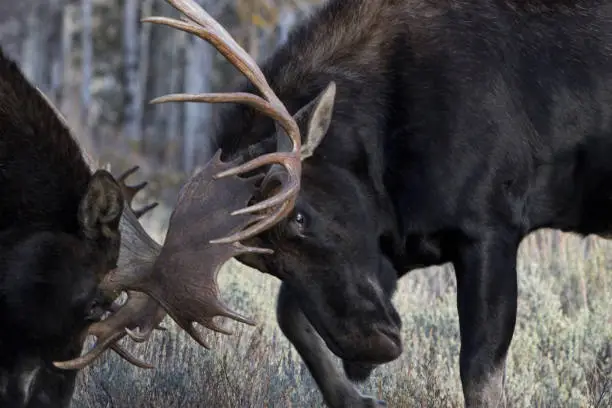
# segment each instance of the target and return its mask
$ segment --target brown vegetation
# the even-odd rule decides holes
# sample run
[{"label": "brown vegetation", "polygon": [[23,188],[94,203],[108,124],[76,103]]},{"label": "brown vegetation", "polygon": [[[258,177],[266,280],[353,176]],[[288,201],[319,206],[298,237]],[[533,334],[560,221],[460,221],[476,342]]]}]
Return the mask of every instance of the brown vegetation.
[{"label": "brown vegetation", "polygon": [[[235,332],[233,336],[205,333],[212,350],[200,347],[167,318],[164,324],[169,330],[156,332],[148,343],[140,345],[123,340],[137,356],[156,365],[154,370],[137,369],[110,352],[80,374],[73,404],[75,408],[110,407],[118,408],[137,407],[323,407],[320,395],[307,370],[293,349],[277,328],[274,315],[274,301],[279,281],[231,261],[220,274],[220,285],[225,298],[232,308],[255,319],[258,324],[255,328],[227,321],[225,325]],[[531,236],[522,244],[519,262],[519,316],[507,366],[507,396],[509,407],[550,407],[603,408],[612,405],[612,327],[610,323],[612,275],[608,270],[611,260],[610,243],[594,238],[583,240],[571,235],[542,231]],[[386,400],[390,407],[460,407],[461,395],[458,368],[459,337],[452,268],[444,267],[416,271],[401,282],[395,301],[403,317],[404,353],[396,362],[377,368],[371,378],[359,388]],[[159,217],[164,211],[156,209],[153,216],[146,216],[146,225],[161,241],[165,220]]]}]

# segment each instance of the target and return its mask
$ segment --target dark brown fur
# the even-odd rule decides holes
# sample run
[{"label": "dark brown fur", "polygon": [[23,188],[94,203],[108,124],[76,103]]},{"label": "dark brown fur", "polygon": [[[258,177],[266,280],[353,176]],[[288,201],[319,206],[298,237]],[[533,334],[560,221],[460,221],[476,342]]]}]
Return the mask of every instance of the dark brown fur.
[{"label": "dark brown fur", "polygon": [[[332,124],[313,156],[303,162],[302,188],[293,214],[252,245],[273,247],[276,255],[240,257],[243,262],[283,279],[277,312],[280,326],[302,356],[330,407],[372,407],[378,402],[357,393],[345,376],[334,369],[329,350],[344,360],[346,374],[353,380],[364,379],[375,365],[397,357],[400,320],[391,303],[397,279],[415,268],[452,263],[457,275],[462,348],[459,366],[467,407],[496,406],[500,402],[505,358],[514,330],[517,304],[516,257],[522,238],[541,227],[609,237],[612,230],[612,166],[608,158],[612,151],[612,3],[608,0],[474,0],[331,0],[295,29],[286,42],[262,66],[268,81],[292,114],[316,98],[331,81],[337,84]],[[243,106],[233,106],[225,112],[215,140],[226,156],[252,157],[276,148],[273,121]],[[374,330],[387,335],[391,342],[372,342]],[[254,92],[249,83],[242,88]]]},{"label": "dark brown fur", "polygon": [[78,356],[84,339],[83,331],[88,321],[99,319],[101,295],[97,289],[98,282],[117,261],[120,240],[119,221],[124,206],[120,187],[110,174],[102,170],[93,174],[83,159],[79,145],[44,99],[22,74],[15,63],[2,54],[0,49],[0,405],[14,407],[65,407],[69,402],[74,386],[75,372],[60,371],[51,365],[52,361]]}]

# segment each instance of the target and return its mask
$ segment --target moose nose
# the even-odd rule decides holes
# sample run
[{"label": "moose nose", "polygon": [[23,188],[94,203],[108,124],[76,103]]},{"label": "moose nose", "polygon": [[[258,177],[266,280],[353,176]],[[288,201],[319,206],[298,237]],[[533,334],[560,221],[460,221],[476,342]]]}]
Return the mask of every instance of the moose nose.
[{"label": "moose nose", "polygon": [[106,312],[109,307],[111,306],[112,302],[105,299],[100,296],[98,296],[90,302],[87,308],[85,316],[85,321],[90,322],[97,322],[101,320],[103,316]]},{"label": "moose nose", "polygon": [[372,333],[367,339],[365,343],[368,347],[359,355],[359,359],[374,364],[383,364],[397,359],[402,354],[402,345],[399,331],[384,327],[374,329]]}]

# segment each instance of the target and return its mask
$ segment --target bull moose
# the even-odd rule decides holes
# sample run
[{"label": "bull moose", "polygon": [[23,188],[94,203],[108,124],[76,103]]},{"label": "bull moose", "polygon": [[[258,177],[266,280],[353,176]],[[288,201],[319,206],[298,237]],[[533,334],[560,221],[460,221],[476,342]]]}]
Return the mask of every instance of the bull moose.
[{"label": "bull moose", "polygon": [[[118,263],[122,233],[129,243],[138,217],[154,207],[156,202],[138,211],[131,210],[132,197],[147,184],[128,186],[123,181],[138,168],[131,169],[117,180],[103,168],[93,172],[89,160],[69,131],[65,120],[38,89],[28,82],[15,62],[8,58],[0,48],[0,406],[14,408],[60,408],[69,406],[74,389],[76,372],[61,370],[52,364],[54,360],[78,357],[81,352],[88,324],[98,321],[110,306],[112,298],[98,288],[98,284],[104,275]],[[135,364],[142,364],[117,345],[113,345],[114,349]]]},{"label": "bull moose", "polygon": [[[502,402],[506,355],[512,339],[517,311],[517,251],[523,238],[541,227],[606,237],[612,230],[612,165],[607,155],[612,153],[612,2],[605,0],[447,0],[330,0],[299,25],[260,69],[230,35],[192,0],[167,0],[186,16],[182,21],[159,17],[145,19],[195,34],[211,43],[249,79],[237,93],[198,95],[177,94],[159,98],[154,102],[235,102],[225,111],[214,141],[218,153],[184,185],[171,217],[166,241],[160,251],[111,271],[102,284],[109,290],[130,290],[151,297],[142,302],[152,308],[156,303],[202,344],[193,322],[218,330],[212,318],[219,314],[252,323],[220,304],[215,278],[220,265],[231,257],[282,280],[276,315],[281,329],[299,352],[330,407],[371,407],[383,404],[358,392],[351,382],[367,379],[373,368],[401,355],[400,318],[391,301],[398,280],[412,269],[452,263],[456,274],[461,343],[460,373],[466,407],[496,407]],[[100,347],[74,361],[56,363],[63,368],[82,368],[104,349]],[[153,324],[129,335],[143,341]],[[338,371],[332,363],[333,354],[344,360],[344,372]],[[113,332],[121,332],[121,324],[113,324]],[[160,314],[147,313],[154,323]]]}]

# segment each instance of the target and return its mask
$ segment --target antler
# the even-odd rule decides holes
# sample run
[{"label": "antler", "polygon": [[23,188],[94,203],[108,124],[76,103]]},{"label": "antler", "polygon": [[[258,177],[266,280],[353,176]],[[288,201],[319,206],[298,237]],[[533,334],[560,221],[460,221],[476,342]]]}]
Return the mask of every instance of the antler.
[{"label": "antler", "polygon": [[132,290],[146,293],[159,302],[173,319],[202,346],[209,348],[192,323],[197,323],[225,334],[231,334],[213,321],[214,316],[224,316],[253,326],[252,321],[232,311],[218,298],[219,290],[216,280],[218,272],[225,262],[238,255],[248,253],[271,253],[268,249],[248,247],[236,242],[217,244],[212,244],[210,240],[228,231],[234,232],[258,221],[260,217],[250,214],[241,214],[231,217],[231,213],[247,203],[259,177],[241,178],[234,175],[213,181],[213,175],[230,169],[236,164],[221,162],[219,150],[208,163],[184,185],[180,192],[176,206],[170,218],[165,243],[153,266],[149,263],[141,263],[127,267],[120,267],[109,273],[101,286],[109,291]]},{"label": "antler", "polygon": [[[192,176],[182,189],[170,220],[165,242],[161,252],[150,246],[147,255],[130,254],[126,261],[105,277],[101,287],[113,293],[122,291],[141,292],[151,296],[150,302],[158,302],[173,319],[201,345],[209,348],[194,326],[195,322],[226,335],[230,333],[214,323],[213,317],[224,316],[251,325],[252,321],[230,310],[218,297],[217,274],[224,263],[235,256],[248,253],[271,254],[271,250],[244,246],[238,242],[251,238],[275,225],[288,215],[294,206],[300,188],[301,168],[301,139],[297,123],[273,91],[256,63],[214,19],[192,0],[166,0],[174,7],[186,15],[184,21],[162,17],[145,18],[141,21],[162,24],[194,34],[214,46],[253,83],[263,96],[241,92],[224,94],[175,94],[157,98],[151,103],[176,102],[244,103],[277,121],[277,152],[264,155],[240,165],[236,162],[222,163],[219,150],[200,172]],[[138,305],[125,309],[125,319],[118,315],[126,306],[104,322],[115,319],[102,336],[101,347],[91,352],[92,359],[67,362],[78,368],[91,361],[106,347],[110,347],[123,329],[139,326],[150,330],[159,315],[150,309]],[[237,176],[265,165],[272,165],[264,182],[278,182],[280,186],[274,195],[259,203],[246,207],[254,192],[260,177],[242,178]],[[147,235],[134,217],[133,230],[146,241]],[[128,334],[138,341],[144,340],[148,334],[140,335],[128,330]],[[285,169],[284,177],[277,170],[279,166]],[[122,250],[125,246],[125,236],[122,236]],[[65,361],[58,366],[68,366]]]},{"label": "antler", "polygon": [[218,50],[254,84],[263,96],[241,92],[224,94],[214,93],[196,94],[174,94],[154,99],[151,103],[176,102],[244,103],[269,116],[276,121],[283,131],[279,133],[277,143],[279,152],[266,154],[241,165],[226,170],[215,175],[215,179],[241,174],[265,165],[274,164],[280,165],[286,169],[288,177],[280,179],[273,177],[281,183],[282,188],[273,196],[257,204],[234,211],[232,215],[252,214],[267,210],[273,210],[243,231],[239,231],[230,236],[213,240],[214,244],[226,244],[248,239],[272,227],[288,215],[294,206],[296,198],[300,188],[301,168],[300,152],[301,146],[301,139],[298,125],[269,85],[257,64],[250,56],[231,36],[228,32],[193,0],[168,0],[166,1],[187,17],[184,21],[163,17],[149,17],[141,21],[162,24],[191,33],[208,42]]},{"label": "antler", "polygon": [[[154,368],[153,366],[139,359],[119,345],[118,341],[129,334],[132,339],[140,342],[146,340],[150,334],[164,318],[166,314],[159,304],[144,293],[129,291],[126,303],[122,306],[115,305],[115,313],[106,319],[91,325],[88,330],[88,335],[93,335],[97,337],[96,345],[88,352],[82,356],[68,361],[54,362],[55,367],[66,369],[81,369],[90,364],[100,356],[106,349],[110,348],[129,362],[141,368]],[[135,333],[131,330],[139,329],[141,333]]]},{"label": "antler", "polygon": [[[102,321],[94,323],[88,327],[87,335],[92,335],[97,338],[96,345],[85,354],[74,359],[60,362],[53,362],[56,367],[64,369],[81,369],[90,364],[100,356],[106,349],[110,348],[129,362],[141,368],[153,368],[153,366],[138,359],[117,343],[128,334],[135,341],[140,342],[145,341],[150,335],[154,329],[163,329],[159,325],[166,315],[165,311],[154,299],[143,293],[127,291],[128,299],[123,305],[113,303],[110,309],[111,315]],[[124,182],[127,178],[138,170],[138,165],[118,176],[119,183],[122,188],[125,201],[129,204],[125,208],[121,221],[122,239],[118,264],[118,268],[129,270],[151,267],[161,250],[161,246],[154,241],[145,231],[137,219],[155,207],[158,203],[151,204],[138,211],[133,211],[132,202],[135,195],[147,185],[146,181],[131,187]],[[116,297],[121,293],[109,291],[109,297]]]},{"label": "antler", "polygon": [[[85,355],[68,361],[54,363],[58,368],[71,369],[80,369],[91,363],[109,347],[132,364],[144,368],[152,368],[152,366],[139,360],[117,343],[122,338],[127,334],[135,341],[141,342],[146,340],[154,329],[164,329],[158,325],[166,315],[165,311],[151,298],[144,293],[128,292],[128,299],[123,306],[112,304],[110,310],[113,314],[105,320],[94,323],[88,328],[87,334],[96,336],[98,340],[96,346]],[[146,233],[138,221],[140,217],[157,206],[157,201],[137,210],[132,207],[134,196],[149,183],[143,182],[134,186],[129,186],[124,182],[129,176],[137,171],[140,167],[136,166],[125,172],[117,179],[123,191],[124,198],[128,205],[124,209],[120,223],[120,229],[123,233],[118,265],[122,266],[140,262],[152,264],[161,247]],[[66,118],[44,93],[37,87],[36,89],[56,115],[63,125],[69,128]],[[84,148],[83,155],[90,168],[95,169],[95,162]]]},{"label": "antler", "polygon": [[129,205],[136,218],[140,218],[146,213],[150,211],[158,206],[158,202],[154,202],[138,210],[133,209],[133,200],[136,194],[148,185],[148,181],[144,181],[136,185],[128,186],[125,182],[126,179],[137,171],[139,170],[139,166],[134,166],[126,171],[117,179],[121,187],[126,201]]},{"label": "antler", "polygon": [[[165,243],[162,248],[150,238],[131,211],[125,211],[121,221],[131,225],[123,229],[132,233],[122,235],[122,244],[117,268],[107,274],[100,286],[103,291],[116,296],[123,291],[127,291],[130,297],[125,305],[119,308],[108,318],[91,326],[89,333],[99,338],[96,346],[86,354],[73,360],[54,363],[57,367],[67,369],[80,369],[91,363],[107,349],[111,348],[132,363],[142,367],[151,367],[147,364],[139,361],[115,343],[127,334],[136,341],[144,341],[166,313],[195,340],[204,347],[209,348],[192,323],[196,322],[225,334],[231,334],[213,322],[214,316],[225,316],[253,326],[252,321],[232,311],[218,299],[219,290],[216,280],[218,272],[225,262],[238,255],[248,253],[271,253],[268,249],[248,247],[236,242],[212,245],[211,240],[225,233],[240,230],[261,218],[251,214],[241,214],[231,217],[231,213],[248,202],[259,177],[243,178],[232,176],[213,181],[214,174],[226,171],[236,164],[221,162],[220,151],[182,187],[174,210],[170,217]],[[141,329],[139,334],[133,331],[137,326]]]}]

